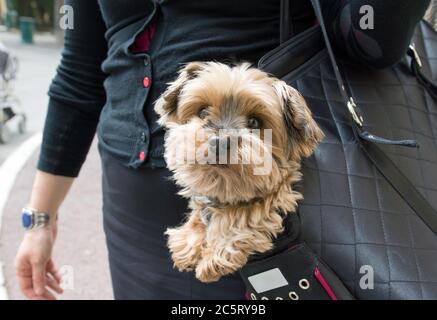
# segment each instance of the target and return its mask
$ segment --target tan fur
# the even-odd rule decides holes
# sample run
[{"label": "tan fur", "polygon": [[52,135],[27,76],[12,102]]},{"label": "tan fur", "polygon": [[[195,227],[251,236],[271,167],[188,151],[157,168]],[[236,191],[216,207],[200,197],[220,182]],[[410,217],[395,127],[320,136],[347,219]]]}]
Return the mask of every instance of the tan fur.
[{"label": "tan fur", "polygon": [[[281,212],[287,214],[295,212],[297,201],[303,197],[291,188],[301,178],[300,169],[301,158],[310,156],[323,136],[303,98],[296,90],[285,83],[245,63],[234,66],[213,62],[194,62],[186,65],[180,72],[178,77],[156,102],[155,109],[160,116],[160,123],[167,128],[165,158],[177,184],[182,187],[180,194],[190,199],[190,212],[185,223],[178,227],[167,229],[168,244],[175,267],[182,271],[195,270],[197,278],[204,282],[216,281],[225,275],[235,272],[247,262],[250,255],[267,251],[272,248],[272,242],[283,230]],[[178,148],[186,142],[187,137],[193,137],[187,149],[204,150],[209,135],[217,134],[217,130],[206,125],[208,121],[237,129],[244,129],[248,118],[254,116],[262,120],[262,129],[272,129],[272,151],[273,161],[270,173],[266,175],[254,175],[252,170],[263,161],[262,157],[249,164],[238,164],[216,165],[180,162],[176,156]],[[249,132],[238,137],[244,142],[248,141],[261,147],[262,152],[268,152],[262,134],[258,138]],[[222,205],[208,205],[196,199],[195,195],[204,195]],[[206,226],[201,219],[202,211],[207,207],[211,216]],[[199,109],[208,105],[208,115],[204,120],[198,117]],[[238,158],[248,151],[239,145]],[[195,135],[202,130],[207,133],[204,137]],[[226,122],[222,120],[226,112]]]}]

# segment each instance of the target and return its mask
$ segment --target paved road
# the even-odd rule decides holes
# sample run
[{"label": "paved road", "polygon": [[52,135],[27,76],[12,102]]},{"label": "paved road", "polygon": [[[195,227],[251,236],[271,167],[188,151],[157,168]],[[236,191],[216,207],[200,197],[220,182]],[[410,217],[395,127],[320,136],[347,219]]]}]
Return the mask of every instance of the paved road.
[{"label": "paved road", "polygon": [[[71,192],[60,210],[59,227],[59,233],[54,252],[55,263],[59,266],[64,266],[64,275],[69,275],[68,288],[60,299],[112,299],[112,294],[107,259],[107,255],[101,221],[101,199],[100,188],[101,170],[95,142],[78,179],[74,184]],[[60,49],[56,46],[53,38],[49,35],[36,37],[36,44],[31,46],[21,44],[18,35],[0,32],[0,40],[20,58],[20,71],[16,86],[16,91],[22,102],[23,108],[29,117],[29,132],[25,135],[13,135],[11,143],[7,145],[0,145],[0,164],[28,137],[42,129],[48,100],[46,93],[60,57]],[[29,160],[17,178],[4,209],[0,239],[0,260],[5,264],[3,268],[9,299],[22,299],[15,278],[13,264],[14,257],[23,233],[20,226],[19,213],[23,205],[28,201],[30,192],[31,182],[35,173],[38,150]]]},{"label": "paved road", "polygon": [[24,135],[20,135],[16,132],[15,128],[11,128],[11,142],[5,145],[0,145],[0,165],[8,155],[27,138],[32,134],[42,129],[47,106],[47,91],[51,80],[55,72],[60,56],[61,49],[55,42],[54,38],[50,35],[46,34],[36,35],[35,40],[35,44],[31,45],[22,44],[18,33],[0,31],[0,41],[16,55],[18,56],[19,62],[19,71],[17,79],[14,86],[16,95],[18,96],[21,102],[22,108],[28,117],[28,132]]},{"label": "paved road", "polygon": [[[75,182],[70,193],[59,211],[59,230],[54,252],[54,259],[58,267],[64,266],[64,275],[73,275],[73,287],[66,290],[64,294],[60,299],[112,299],[112,291],[110,283],[109,269],[107,263],[107,254],[102,227],[100,182],[101,176],[100,161],[94,144],[79,177]],[[15,279],[13,264],[14,257],[23,233],[20,226],[18,213],[30,194],[29,180],[31,180],[35,172],[35,166],[37,159],[37,153],[35,153],[24,168],[17,178],[14,188],[5,207],[3,219],[2,232],[0,239],[0,259],[5,263],[4,272],[9,299],[22,299],[23,297],[19,291]]]}]

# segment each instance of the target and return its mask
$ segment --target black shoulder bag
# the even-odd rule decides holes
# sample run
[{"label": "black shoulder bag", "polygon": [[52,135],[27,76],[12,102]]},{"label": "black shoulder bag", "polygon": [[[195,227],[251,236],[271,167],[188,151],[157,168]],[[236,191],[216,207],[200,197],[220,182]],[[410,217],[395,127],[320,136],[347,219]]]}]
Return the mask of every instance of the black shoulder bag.
[{"label": "black shoulder bag", "polygon": [[[248,299],[277,299],[281,300],[324,299],[340,300],[353,298],[350,291],[358,298],[386,299],[413,298],[420,293],[420,298],[437,298],[437,295],[424,296],[424,288],[428,281],[432,285],[433,280],[420,280],[418,289],[398,286],[399,283],[416,283],[408,278],[416,276],[404,265],[399,266],[405,278],[395,279],[397,270],[392,270],[397,262],[389,257],[398,244],[392,245],[390,235],[403,232],[400,225],[392,224],[389,218],[382,218],[385,242],[372,244],[367,240],[361,244],[357,236],[364,237],[357,231],[362,209],[354,203],[360,196],[355,195],[367,185],[357,186],[349,182],[349,199],[353,204],[346,204],[346,200],[340,199],[331,208],[338,207],[340,211],[349,206],[353,222],[349,227],[354,229],[355,238],[348,243],[341,239],[312,241],[320,236],[311,225],[316,223],[310,210],[317,210],[317,201],[312,201],[313,195],[304,190],[305,202],[300,207],[300,218],[304,220],[301,231],[298,218],[291,216],[285,222],[286,232],[278,238],[274,251],[254,257],[240,272],[248,290]],[[375,124],[366,122],[373,116],[371,108],[363,110],[358,106],[363,96],[371,96],[373,91],[365,92],[363,83],[356,82],[353,76],[367,70],[345,62],[340,66],[332,48],[323,18],[319,0],[311,0],[319,25],[312,28],[288,40],[291,26],[289,19],[289,0],[281,0],[281,45],[264,56],[259,63],[259,67],[298,88],[303,94],[325,133],[330,130],[336,131],[345,151],[350,144],[354,147],[352,154],[357,150],[365,156],[366,165],[375,168],[374,176],[376,188],[393,188],[398,198],[408,206],[409,216],[421,218],[420,229],[426,231],[428,244],[436,254],[437,212],[415,185],[386,153],[393,148],[415,149],[420,146],[416,139],[406,139],[393,129],[388,138],[371,133],[373,129],[381,131]],[[367,290],[359,287],[359,278],[354,275],[352,280],[348,279],[348,269],[339,267],[339,261],[348,259],[346,253],[338,252],[330,264],[334,271],[319,257],[325,245],[332,245],[355,247],[355,260],[367,265],[366,260],[360,256],[357,247],[374,245],[385,246],[388,260],[372,261],[378,269],[386,269],[393,274],[386,282],[376,280],[377,289]],[[391,86],[402,88],[404,93],[411,86],[413,95],[426,90],[426,98],[432,100],[431,106],[437,107],[437,88],[430,74],[423,71],[423,61],[413,44],[408,51],[409,65],[401,63],[384,73],[368,74],[375,86],[384,85],[390,75],[395,75],[397,83]],[[320,166],[314,166],[312,162],[328,162],[321,153],[303,165],[308,168],[304,174],[304,182],[314,183],[310,176],[322,175]],[[381,192],[375,196],[380,204],[378,214],[382,215],[391,210],[384,201],[394,201]],[[354,159],[345,159],[349,171],[340,173],[352,181],[356,174],[349,168],[363,166]],[[416,264],[420,272],[420,267],[432,268],[432,258],[419,260],[416,253]],[[401,246],[396,253],[402,255],[407,249],[414,252],[423,248],[414,243],[409,247]],[[422,22],[418,29],[423,28],[437,40],[437,36]],[[410,237],[419,239],[417,233],[410,221]],[[381,282],[390,288],[388,295],[379,286]],[[333,233],[347,233],[348,229],[342,230],[340,226]],[[424,37],[423,30],[415,36],[416,40]],[[332,163],[330,168],[325,168],[334,172],[338,169]],[[323,182],[317,182],[321,194],[323,190]],[[329,85],[323,84],[325,72],[328,76],[326,81]],[[354,268],[356,273],[359,266],[355,264],[350,269]],[[313,84],[320,79],[321,86]],[[394,102],[375,101],[381,104]],[[353,92],[358,92],[358,101]],[[296,240],[299,230],[302,235]],[[405,262],[412,258],[406,255]],[[319,199],[320,206],[326,205]],[[423,100],[416,103],[426,104]],[[369,234],[376,233],[368,229]],[[315,248],[317,254],[309,248]],[[345,152],[345,158],[350,156]]]}]

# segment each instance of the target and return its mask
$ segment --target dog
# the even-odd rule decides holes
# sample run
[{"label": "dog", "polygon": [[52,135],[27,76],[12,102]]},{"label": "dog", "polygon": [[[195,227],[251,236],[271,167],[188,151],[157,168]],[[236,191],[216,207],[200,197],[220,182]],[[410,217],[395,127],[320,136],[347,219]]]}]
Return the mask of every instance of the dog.
[{"label": "dog", "polygon": [[[177,185],[181,187],[180,195],[189,199],[189,212],[184,223],[176,228],[167,228],[168,245],[174,265],[179,271],[195,271],[196,278],[203,282],[213,282],[228,274],[232,274],[246,264],[252,254],[265,252],[272,249],[274,240],[284,229],[282,224],[284,216],[295,212],[298,200],[302,199],[302,195],[293,189],[293,185],[301,179],[300,166],[301,159],[310,156],[324,136],[314,119],[301,94],[294,88],[245,62],[232,65],[209,61],[188,63],[179,72],[176,78],[156,101],[154,107],[159,117],[158,123],[166,129],[164,157]],[[260,151],[250,161],[242,162],[255,146]],[[259,168],[267,168],[264,173],[254,173]],[[221,151],[228,152],[222,157]],[[236,161],[230,162],[232,156]]]}]

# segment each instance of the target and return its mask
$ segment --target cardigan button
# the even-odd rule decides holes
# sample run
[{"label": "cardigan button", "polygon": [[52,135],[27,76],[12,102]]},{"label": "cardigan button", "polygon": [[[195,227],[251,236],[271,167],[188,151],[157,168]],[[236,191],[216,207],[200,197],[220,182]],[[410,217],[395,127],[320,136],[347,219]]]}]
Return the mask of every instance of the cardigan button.
[{"label": "cardigan button", "polygon": [[149,77],[148,76],[144,77],[143,82],[143,84],[144,88],[148,88],[150,85],[151,81]]},{"label": "cardigan button", "polygon": [[145,159],[145,152],[143,151],[141,151],[138,156],[138,157],[140,161],[144,161]]}]

